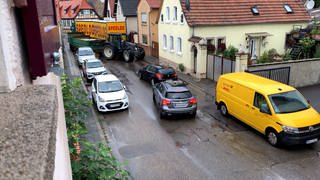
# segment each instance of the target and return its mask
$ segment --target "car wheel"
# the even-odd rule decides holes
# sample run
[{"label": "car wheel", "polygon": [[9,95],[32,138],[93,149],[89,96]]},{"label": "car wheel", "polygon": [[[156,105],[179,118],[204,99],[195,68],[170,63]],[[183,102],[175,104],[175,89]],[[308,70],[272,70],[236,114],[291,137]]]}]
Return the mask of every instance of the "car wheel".
[{"label": "car wheel", "polygon": [[132,51],[128,50],[124,50],[123,53],[123,57],[125,61],[126,62],[130,62],[134,60],[134,53],[133,55]]},{"label": "car wheel", "polygon": [[191,114],[191,118],[194,118],[192,119],[196,118],[196,112],[195,112]]},{"label": "car wheel", "polygon": [[96,103],[92,94],[91,95],[92,103],[95,104],[96,104]]},{"label": "car wheel", "polygon": [[160,108],[159,113],[160,120],[161,119],[163,119],[167,116],[166,115]]},{"label": "car wheel", "polygon": [[228,110],[225,104],[223,103],[221,103],[220,107],[220,111],[223,116],[228,116]]},{"label": "car wheel", "polygon": [[156,103],[155,96],[154,94],[153,96],[153,103],[155,104]]},{"label": "car wheel", "polygon": [[151,79],[151,85],[153,86],[155,83],[154,79]]},{"label": "car wheel", "polygon": [[109,60],[114,58],[115,54],[115,50],[113,46],[109,45],[106,45],[103,49],[103,54],[105,58]]},{"label": "car wheel", "polygon": [[142,75],[141,72],[138,72],[138,76],[140,80],[142,79]]},{"label": "car wheel", "polygon": [[275,147],[278,147],[280,145],[278,133],[274,130],[272,129],[268,130],[267,130],[266,134],[266,138],[269,143],[270,144]]}]

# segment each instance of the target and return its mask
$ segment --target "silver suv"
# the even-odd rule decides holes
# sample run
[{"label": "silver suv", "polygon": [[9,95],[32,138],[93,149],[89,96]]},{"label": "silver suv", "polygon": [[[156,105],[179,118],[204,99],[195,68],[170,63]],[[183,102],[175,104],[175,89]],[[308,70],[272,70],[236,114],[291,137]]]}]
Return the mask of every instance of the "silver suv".
[{"label": "silver suv", "polygon": [[84,62],[84,61],[88,59],[92,59],[95,58],[95,55],[92,49],[90,48],[92,47],[79,47],[76,53],[76,58],[78,62],[78,65],[81,66]]},{"label": "silver suv", "polygon": [[166,116],[184,114],[190,115],[194,118],[196,116],[197,106],[197,100],[192,94],[183,81],[177,80],[169,80],[162,82],[158,83],[153,86],[153,100],[159,111],[160,118],[164,118]]},{"label": "silver suv", "polygon": [[95,77],[93,76],[104,74],[108,74],[108,72],[106,68],[104,66],[102,62],[98,59],[87,59],[89,60],[85,60],[82,66],[83,71],[83,75],[86,79],[88,83],[89,82]]}]

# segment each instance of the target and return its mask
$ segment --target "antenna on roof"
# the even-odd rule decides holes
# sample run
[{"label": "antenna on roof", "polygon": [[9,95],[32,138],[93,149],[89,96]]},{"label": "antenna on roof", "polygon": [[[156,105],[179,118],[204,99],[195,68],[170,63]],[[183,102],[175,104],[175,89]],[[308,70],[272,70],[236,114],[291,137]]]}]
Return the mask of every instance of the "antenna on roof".
[{"label": "antenna on roof", "polygon": [[190,11],[190,0],[185,0],[185,5],[187,10]]},{"label": "antenna on roof", "polygon": [[315,4],[316,3],[312,0],[307,0],[305,4],[304,4],[307,9],[308,10],[314,9],[313,8]]}]

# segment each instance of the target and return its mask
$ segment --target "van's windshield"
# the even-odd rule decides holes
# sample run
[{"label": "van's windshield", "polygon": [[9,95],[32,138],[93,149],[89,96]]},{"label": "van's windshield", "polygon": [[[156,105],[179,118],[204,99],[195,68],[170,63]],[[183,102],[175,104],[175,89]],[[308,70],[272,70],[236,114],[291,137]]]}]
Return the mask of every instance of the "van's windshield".
[{"label": "van's windshield", "polygon": [[270,95],[268,96],[271,103],[276,114],[284,113],[288,113],[295,112],[307,109],[309,108],[309,104],[308,103],[300,93],[296,90],[293,91],[276,94]]}]

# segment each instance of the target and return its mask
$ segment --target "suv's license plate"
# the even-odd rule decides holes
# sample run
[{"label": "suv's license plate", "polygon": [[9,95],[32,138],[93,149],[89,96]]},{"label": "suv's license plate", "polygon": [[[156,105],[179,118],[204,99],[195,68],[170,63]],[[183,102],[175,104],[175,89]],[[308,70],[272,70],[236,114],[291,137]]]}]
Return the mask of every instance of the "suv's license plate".
[{"label": "suv's license plate", "polygon": [[316,138],[314,139],[308,140],[307,139],[306,144],[310,144],[318,141],[318,139]]}]

